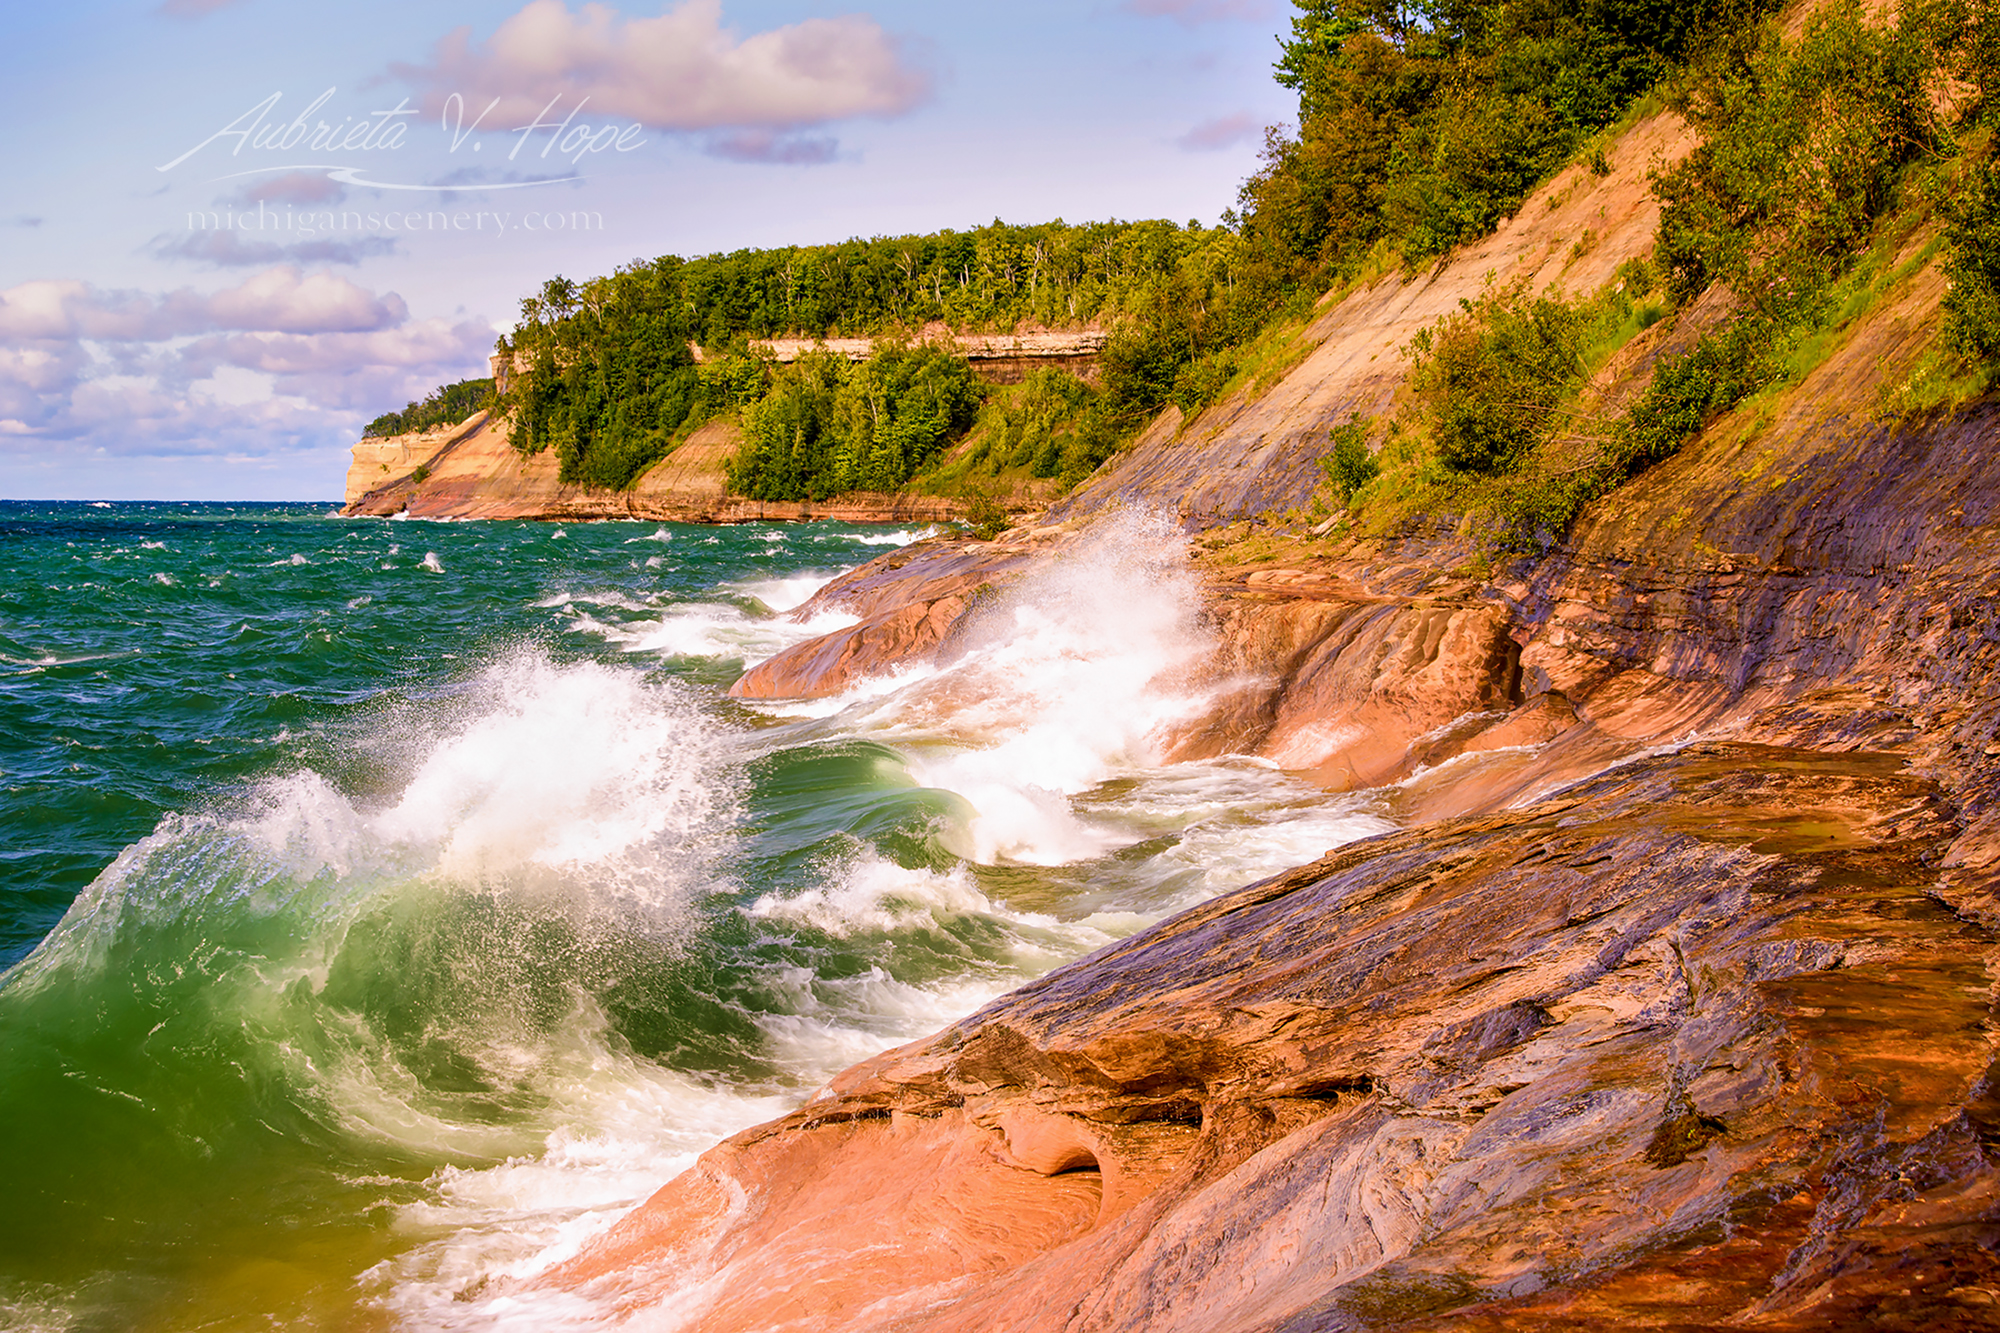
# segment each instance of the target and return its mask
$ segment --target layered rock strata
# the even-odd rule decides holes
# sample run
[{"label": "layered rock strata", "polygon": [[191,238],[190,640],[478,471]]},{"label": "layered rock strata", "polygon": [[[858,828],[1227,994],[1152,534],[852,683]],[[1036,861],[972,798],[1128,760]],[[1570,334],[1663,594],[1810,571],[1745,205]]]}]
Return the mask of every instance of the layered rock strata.
[{"label": "layered rock strata", "polygon": [[[1375,786],[1407,829],[1225,896],[1052,974],[934,1036],[851,1069],[794,1114],[728,1140],[574,1260],[544,1278],[689,1329],[1203,1329],[2000,1328],[2000,1105],[1994,1004],[2000,933],[2000,483],[1991,470],[2000,404],[1915,422],[1877,419],[1931,336],[1943,282],[1917,235],[1889,271],[1906,275],[1825,345],[1823,360],[1587,511],[1565,543],[1531,558],[1503,559],[1456,536],[1210,538],[1204,571],[1209,710],[1162,741],[1167,756],[1256,753],[1336,787]],[[1645,172],[1690,146],[1678,121],[1659,116],[1611,148],[1609,176],[1564,172],[1494,236],[1424,275],[1389,275],[1327,303],[1303,333],[1292,371],[1185,420],[1172,411],[1038,527],[992,543],[922,542],[831,584],[802,614],[839,608],[858,623],[758,666],[733,691],[747,697],[835,695],[869,675],[967,652],[984,604],[1045,561],[1073,555],[1076,527],[1119,503],[1172,507],[1192,533],[1308,503],[1327,426],[1394,407],[1410,333],[1500,281],[1590,291],[1651,246],[1656,213]],[[1636,392],[1650,365],[1728,310],[1716,293],[1615,357],[1591,393],[1610,410]],[[436,503],[501,505],[467,461]]]},{"label": "layered rock strata", "polygon": [[954,517],[965,508],[959,501],[935,496],[853,493],[824,501],[766,502],[729,494],[725,464],[741,439],[734,423],[716,421],[702,427],[624,491],[564,484],[554,450],[525,455],[511,447],[506,418],[488,419],[483,413],[442,435],[437,449],[410,465],[409,471],[356,493],[356,474],[369,479],[362,455],[381,447],[367,440],[356,446],[345,513],[357,515],[443,518],[575,520],[632,518],[657,521],[698,522],[822,519],[868,522],[936,522]]},{"label": "layered rock strata", "polygon": [[2000,1177],[1988,1156],[2000,1125],[1993,1081],[1991,935],[1935,899],[1933,865],[1954,834],[1947,802],[1893,757],[1714,744],[1625,766],[1526,810],[1375,839],[1217,900],[1032,984],[940,1034],[848,1071],[798,1112],[715,1149],[552,1279],[642,1302],[672,1290],[681,1328],[1123,1330],[1470,1328],[1708,1327],[1753,1317],[1759,1327],[1817,1328],[1864,1311],[1913,1321],[1979,1318],[2000,1290]]}]

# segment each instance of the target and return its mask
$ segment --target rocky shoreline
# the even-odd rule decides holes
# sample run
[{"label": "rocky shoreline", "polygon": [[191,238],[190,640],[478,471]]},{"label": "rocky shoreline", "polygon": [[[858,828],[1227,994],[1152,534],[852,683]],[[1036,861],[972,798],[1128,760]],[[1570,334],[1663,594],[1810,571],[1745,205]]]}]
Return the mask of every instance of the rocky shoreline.
[{"label": "rocky shoreline", "polygon": [[[1171,757],[1252,754],[1337,789],[1382,789],[1402,829],[1214,900],[1055,972],[938,1034],[854,1067],[795,1113],[729,1139],[574,1259],[536,1280],[634,1309],[671,1295],[678,1329],[1118,1330],[2000,1328],[2000,482],[1991,469],[2000,405],[1989,399],[1951,416],[1898,419],[1879,406],[1929,343],[1945,281],[1915,235],[1897,281],[1804,371],[1586,510],[1564,541],[1532,555],[1499,553],[1456,530],[1369,536],[1295,517],[1312,499],[1327,427],[1397,402],[1409,334],[1500,281],[1591,291],[1652,246],[1657,214],[1645,173],[1691,145],[1678,120],[1660,115],[1627,132],[1599,172],[1563,171],[1492,237],[1423,275],[1389,275],[1322,304],[1288,373],[1185,419],[1172,410],[1056,510],[992,543],[937,539],[898,550],[831,584],[797,614],[843,611],[857,622],[759,664],[731,692],[746,698],[831,696],[872,675],[965,652],[988,593],[1074,551],[1087,524],[1123,504],[1167,511],[1195,540],[1214,655],[1202,670],[1211,706],[1167,738]],[[589,505],[503,471],[553,465],[480,454],[475,433],[419,487],[371,494],[369,511],[582,517]],[[1712,308],[1700,302],[1630,342],[1592,385],[1604,404],[1627,403],[1659,357],[1692,341]],[[662,467],[714,468],[715,435],[691,440]]]},{"label": "rocky shoreline", "polygon": [[[2000,1045],[1994,1027],[1996,766],[2000,727],[2000,489],[1982,467],[1997,425],[1991,409],[1927,428],[1767,437],[1799,451],[1789,482],[1745,495],[1724,448],[1675,458],[1623,491],[1562,549],[1479,578],[1443,574],[1467,553],[1448,540],[1381,546],[1298,537],[1219,545],[1202,556],[1221,677],[1245,681],[1177,741],[1182,754],[1283,753],[1301,768],[1301,737],[1321,736],[1316,768],[1333,787],[1397,781],[1403,831],[1216,900],[1052,974],[932,1038],[857,1066],[792,1115],[729,1140],[548,1281],[640,1302],[671,1288],[691,1328],[1017,1329],[1680,1328],[1977,1327],[2000,1320]],[[739,695],[826,693],[898,663],[949,654],[979,592],[1065,550],[1070,532],[1049,526],[993,543],[928,542],[877,561],[819,594],[862,622],[764,663],[737,684]],[[1665,535],[1691,505],[1707,517]]]}]

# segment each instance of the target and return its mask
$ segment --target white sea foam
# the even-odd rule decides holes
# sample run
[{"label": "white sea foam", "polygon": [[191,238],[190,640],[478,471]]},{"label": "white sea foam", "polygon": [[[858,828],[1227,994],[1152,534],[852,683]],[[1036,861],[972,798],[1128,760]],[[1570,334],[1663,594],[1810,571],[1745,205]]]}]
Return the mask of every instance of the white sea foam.
[{"label": "white sea foam", "polygon": [[483,709],[462,731],[432,745],[395,804],[372,818],[373,831],[391,842],[432,846],[438,873],[480,879],[532,866],[583,871],[597,879],[614,878],[625,892],[683,878],[674,868],[691,843],[720,822],[710,755],[724,748],[722,737],[672,691],[631,671],[588,663],[557,667],[538,655],[521,653],[489,669],[477,683]]},{"label": "white sea foam", "polygon": [[1215,646],[1199,620],[1199,584],[1187,562],[1184,539],[1169,519],[1129,511],[1101,525],[1071,552],[1009,590],[969,626],[960,658],[934,670],[908,670],[888,697],[870,700],[882,686],[878,680],[847,697],[854,725],[918,740],[910,768],[920,782],[964,795],[978,812],[956,850],[976,861],[1052,865],[1088,859],[1132,840],[1127,832],[1079,817],[1069,800],[1114,776],[1155,768],[1168,732],[1207,706],[1208,690],[1194,683],[1196,669]]},{"label": "white sea foam", "polygon": [[[402,964],[431,967],[431,983],[462,992],[433,1019],[428,1041],[446,1043],[517,1113],[494,1118],[486,1099],[430,1089],[361,1009],[317,1003],[362,919],[423,931],[510,910],[524,923],[565,922],[579,941],[649,941],[653,958],[685,936],[685,905],[717,884],[736,824],[738,746],[675,687],[623,666],[561,665],[525,651],[494,664],[444,701],[380,720],[368,743],[408,772],[380,808],[355,803],[311,769],[261,783],[246,802],[212,813],[170,816],[97,878],[10,981],[15,994],[107,967],[112,948],[173,933],[225,939],[263,918],[284,922],[284,949],[215,950],[204,994],[217,1011],[260,1035],[274,1074],[345,1135],[444,1160],[497,1159],[498,1165],[445,1167],[397,1215],[413,1246],[370,1277],[384,1302],[428,1326],[467,1282],[562,1258],[723,1135],[781,1112],[794,1098],[773,1087],[732,1086],[673,1071],[633,1054],[585,988],[557,982],[570,1010],[553,1025],[537,1013],[536,978],[578,966],[532,938],[474,932],[470,948],[436,936],[445,956],[426,965],[424,948]],[[358,965],[380,967],[363,944]],[[288,1036],[302,1020],[311,1036]]]},{"label": "white sea foam", "polygon": [[[317,1041],[285,1049],[284,1069],[312,1089],[343,1132],[455,1165],[436,1171],[413,1203],[403,1182],[389,1182],[402,1253],[363,1276],[363,1296],[413,1328],[546,1329],[609,1326],[625,1313],[562,1293],[529,1294],[506,1284],[568,1257],[722,1136],[776,1115],[847,1064],[950,1023],[1027,978],[1203,898],[1389,826],[1358,797],[1333,800],[1264,763],[1239,759],[1161,766],[1161,739],[1206,702],[1195,669],[1212,647],[1196,616],[1196,588],[1170,523],[1130,517],[986,609],[957,660],[867,681],[839,700],[781,707],[826,715],[808,734],[868,735],[896,745],[916,782],[961,793],[977,814],[937,834],[979,862],[1086,866],[1032,874],[1074,877],[1075,888],[1008,902],[1018,870],[904,868],[862,844],[815,867],[808,880],[741,909],[771,939],[819,934],[850,950],[978,937],[963,965],[918,982],[869,965],[821,974],[802,962],[771,967],[772,1004],[746,1014],[770,1073],[738,1084],[675,1070],[635,1053],[585,988],[558,986],[560,1021],[531,1023],[497,999],[444,1033],[487,1083],[531,1110],[501,1118],[427,1089],[358,1013],[324,1009]],[[127,857],[143,857],[215,824],[290,868],[269,882],[321,903],[298,958],[260,960],[272,1014],[323,985],[352,922],[385,901],[533,901],[562,922],[596,923],[667,948],[688,930],[690,904],[725,875],[738,821],[738,764],[753,744],[704,718],[685,691],[619,665],[561,665],[526,652],[494,664],[425,712],[386,715],[369,741],[389,773],[379,800],[355,801],[309,771],[264,786],[253,807],[171,821]],[[635,653],[753,660],[847,623],[846,615],[799,624],[728,602],[668,605],[581,588],[542,599],[576,629]],[[826,579],[815,573],[727,588],[776,611],[800,606]],[[522,939],[522,960],[462,958],[468,996],[499,995],[510,962],[544,963]],[[124,858],[94,888],[101,910],[138,863]],[[1093,859],[1151,838],[1162,845],[1142,858]]]},{"label": "white sea foam", "polygon": [[440,559],[436,552],[428,550],[420,563],[422,567],[434,573],[443,573],[444,569]]},{"label": "white sea foam", "polygon": [[817,542],[835,543],[844,542],[870,546],[903,546],[938,535],[939,530],[935,525],[918,530],[904,529],[882,533],[846,533],[817,535],[813,540]]},{"label": "white sea foam", "polygon": [[580,1043],[566,1063],[545,1071],[548,1090],[561,1099],[566,1123],[549,1131],[533,1150],[484,1169],[446,1167],[429,1180],[426,1199],[397,1210],[398,1227],[431,1239],[364,1275],[362,1282],[385,1307],[419,1327],[506,1328],[510,1311],[534,1310],[538,1317],[517,1327],[561,1327],[545,1317],[566,1308],[579,1317],[578,1326],[601,1326],[607,1311],[559,1294],[534,1298],[512,1293],[474,1302],[465,1298],[490,1281],[526,1277],[568,1258],[721,1138],[787,1110],[794,1100],[708,1084],[590,1043]]},{"label": "white sea foam", "polygon": [[[791,646],[856,623],[854,615],[835,611],[800,622],[778,615],[758,616],[733,603],[697,602],[669,606],[653,618],[611,622],[577,612],[570,628],[574,631],[594,634],[630,653],[647,653],[670,657],[707,658],[755,664]],[[771,591],[781,599],[798,593],[796,586]],[[804,582],[823,583],[824,579],[814,576]]]},{"label": "white sea foam", "polygon": [[796,609],[845,571],[837,571],[830,573],[808,571],[787,576],[725,585],[753,598],[771,611],[781,614]]},{"label": "white sea foam", "polygon": [[573,606],[591,606],[637,612],[650,612],[658,610],[658,604],[634,598],[616,590],[596,590],[587,592],[560,592],[549,595],[530,604],[536,608],[561,609]]}]

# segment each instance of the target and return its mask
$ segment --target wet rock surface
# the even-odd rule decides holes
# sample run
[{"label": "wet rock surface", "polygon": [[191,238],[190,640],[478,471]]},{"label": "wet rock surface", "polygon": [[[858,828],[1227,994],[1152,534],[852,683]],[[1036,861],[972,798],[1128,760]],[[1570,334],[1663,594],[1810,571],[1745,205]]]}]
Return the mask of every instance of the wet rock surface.
[{"label": "wet rock surface", "polygon": [[864,677],[934,660],[982,594],[999,588],[1062,546],[1064,533],[1019,533],[1007,542],[986,543],[939,539],[917,543],[870,562],[827,585],[790,615],[804,623],[831,612],[859,616],[858,623],[780,653],[750,669],[730,689],[731,696],[745,698],[820,698],[842,693]]},{"label": "wet rock surface", "polygon": [[1225,896],[1035,982],[944,1032],[856,1067],[796,1114],[730,1140],[554,1277],[559,1283],[614,1286],[637,1302],[670,1286],[690,1328],[1329,1329],[1404,1327],[1831,1327],[1859,1309],[1964,1324],[1985,1319],[2000,1279],[1992,934],[1939,901],[1936,866],[1956,832],[1948,802],[1893,755],[1714,744],[1634,761],[1521,812],[1448,821],[1350,846],[1317,863]]}]

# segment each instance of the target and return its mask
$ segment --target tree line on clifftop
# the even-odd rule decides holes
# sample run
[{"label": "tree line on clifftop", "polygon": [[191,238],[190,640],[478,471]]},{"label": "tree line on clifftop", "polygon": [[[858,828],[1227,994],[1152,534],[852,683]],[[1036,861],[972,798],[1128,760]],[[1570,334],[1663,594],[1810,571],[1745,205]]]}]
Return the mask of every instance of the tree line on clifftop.
[{"label": "tree line on clifftop", "polygon": [[[1583,502],[1675,448],[1705,421],[1775,378],[1853,289],[1888,218],[1935,219],[1953,284],[1936,375],[1964,392],[1966,370],[2000,354],[2000,187],[1991,158],[2000,25],[1983,0],[1909,0],[1892,23],[1872,23],[1857,0],[1823,5],[1792,40],[1781,35],[1774,0],[1298,0],[1275,76],[1298,96],[1298,123],[1268,131],[1262,162],[1218,227],[1157,221],[1011,225],[636,262],[580,283],[556,276],[523,302],[516,330],[498,344],[515,369],[497,407],[512,414],[517,448],[556,451],[564,481],[623,488],[706,421],[733,415],[744,435],[728,474],[737,493],[774,501],[919,485],[971,494],[1029,476],[1075,485],[1169,402],[1191,414],[1233,387],[1283,372],[1282,329],[1302,322],[1321,292],[1397,266],[1414,272],[1511,215],[1539,183],[1572,162],[1603,175],[1610,140],[1639,114],[1671,106],[1705,136],[1695,154],[1653,178],[1664,209],[1655,256],[1622,269],[1616,289],[1565,302],[1548,293],[1497,290],[1416,340],[1413,407],[1393,423],[1354,423],[1329,443],[1335,499],[1397,520],[1415,510],[1482,509],[1512,536],[1558,534]],[[1657,374],[1636,408],[1615,423],[1578,423],[1577,393],[1611,350],[1718,283],[1739,311]],[[961,333],[1092,326],[1110,331],[1094,384],[1051,369],[1004,388],[979,383],[963,359],[922,337],[939,323]],[[753,339],[876,337],[878,355],[860,363],[821,351],[781,364]],[[375,424],[423,420],[438,396]]]}]

